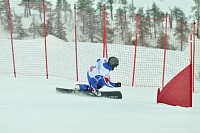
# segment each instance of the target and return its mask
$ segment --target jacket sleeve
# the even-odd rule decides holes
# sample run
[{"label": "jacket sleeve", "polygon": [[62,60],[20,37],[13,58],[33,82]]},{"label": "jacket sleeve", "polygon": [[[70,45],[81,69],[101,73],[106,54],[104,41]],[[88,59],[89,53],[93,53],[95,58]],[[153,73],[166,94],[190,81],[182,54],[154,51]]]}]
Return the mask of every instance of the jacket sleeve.
[{"label": "jacket sleeve", "polygon": [[102,86],[106,86],[111,88],[116,87],[116,84],[110,81],[109,78],[107,78],[103,76],[101,76],[100,80],[101,78],[100,85]]}]

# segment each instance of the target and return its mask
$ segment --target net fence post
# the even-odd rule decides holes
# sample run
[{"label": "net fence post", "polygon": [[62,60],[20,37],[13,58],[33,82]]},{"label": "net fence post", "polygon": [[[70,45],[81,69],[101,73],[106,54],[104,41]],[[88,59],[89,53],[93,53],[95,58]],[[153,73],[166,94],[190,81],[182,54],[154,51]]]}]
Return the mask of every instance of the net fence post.
[{"label": "net fence post", "polygon": [[164,83],[165,71],[166,55],[166,51],[167,41],[167,25],[168,17],[168,13],[166,13],[166,19],[165,32],[165,37],[164,50],[164,56],[163,67],[163,71],[162,84],[162,89],[164,87]]},{"label": "net fence post", "polygon": [[16,77],[16,73],[15,62],[14,50],[13,41],[12,28],[12,22],[11,17],[10,4],[10,0],[8,0],[8,5],[9,15],[10,29],[11,40],[12,50],[13,66],[14,72],[14,77]]},{"label": "net fence post", "polygon": [[133,87],[134,85],[135,71],[136,62],[136,58],[137,46],[138,32],[138,25],[139,17],[139,13],[137,13],[136,22],[136,35],[135,39],[136,37],[135,42],[135,47],[134,58],[133,71],[132,85]]},{"label": "net fence post", "polygon": [[76,4],[74,4],[74,15],[75,29],[75,51],[76,55],[75,53],[76,57],[76,80],[78,81],[79,80],[78,77],[78,60],[77,47],[77,33],[76,20]]},{"label": "net fence post", "polygon": [[108,59],[107,50],[107,46],[106,33],[106,4],[104,4],[104,22],[103,35],[103,57],[107,57]]},{"label": "net fence post", "polygon": [[43,0],[43,8],[44,22],[44,34],[45,48],[45,54],[46,68],[46,77],[48,80],[48,66],[47,53],[47,49],[46,36],[46,25],[45,12],[45,1]]},{"label": "net fence post", "polygon": [[190,34],[190,62],[191,66],[190,71],[190,78],[191,76],[190,81],[190,87],[191,85],[190,97],[191,101],[190,104],[192,108],[192,94],[194,90],[193,89],[193,85],[194,87],[193,83],[193,79],[192,76],[193,78],[192,67],[193,62],[192,55],[193,57],[192,52],[193,54],[192,47],[192,43],[193,45],[192,40],[192,34]]},{"label": "net fence post", "polygon": [[192,82],[193,88],[192,89],[194,93],[194,71],[195,65],[194,67],[195,63],[195,36],[196,32],[195,34],[196,26],[196,24],[194,20],[193,27],[193,31],[194,29],[193,34],[193,57],[192,62],[193,60],[192,67]]}]

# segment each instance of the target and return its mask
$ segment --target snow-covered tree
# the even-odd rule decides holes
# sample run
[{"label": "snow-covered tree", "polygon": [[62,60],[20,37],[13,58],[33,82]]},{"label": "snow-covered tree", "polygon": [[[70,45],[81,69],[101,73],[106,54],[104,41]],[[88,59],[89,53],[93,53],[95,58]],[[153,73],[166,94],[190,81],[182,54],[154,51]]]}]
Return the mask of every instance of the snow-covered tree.
[{"label": "snow-covered tree", "polygon": [[[11,9],[10,10],[10,15],[9,12],[8,4],[7,0],[4,0],[0,2],[1,4],[1,19],[3,26],[4,24],[4,29],[6,30],[10,30],[10,21],[9,18],[11,14],[11,20],[13,19],[13,13]],[[12,20],[11,22],[12,26],[13,24]]]},{"label": "snow-covered tree", "polygon": [[55,20],[55,18],[56,12],[53,12],[53,10],[51,7],[50,10],[47,14],[46,27],[46,34],[48,35],[49,34],[54,35],[55,30],[53,24]]},{"label": "snow-covered tree", "polygon": [[[163,32],[162,31],[159,35],[157,42],[158,45],[156,46],[157,48],[164,49],[165,47],[165,33]],[[169,44],[168,40],[170,40],[170,38],[168,34],[167,36],[166,45],[166,49],[171,50],[176,50],[176,47],[173,46]]]},{"label": "snow-covered tree", "polygon": [[0,22],[2,26],[3,24],[3,14],[4,10],[5,6],[4,8],[5,2],[6,1],[1,1],[0,4]]},{"label": "snow-covered tree", "polygon": [[[97,5],[96,13],[100,14],[99,18],[100,18],[99,24],[96,25],[99,29],[97,33],[98,37],[99,36],[98,40],[100,40],[97,42],[103,42],[103,32],[104,28],[103,30],[104,26],[103,28],[104,24],[104,6],[102,2],[99,2]],[[108,15],[109,13],[107,11],[109,10],[106,10],[106,34],[107,43],[112,43],[114,40],[114,28],[111,27],[110,20],[112,20],[111,16],[112,17],[113,16]],[[110,8],[108,7],[110,6],[106,6],[106,9]]]},{"label": "snow-covered tree", "polygon": [[94,36],[96,32],[96,30],[95,30],[100,21],[96,18],[95,11],[94,7],[93,9],[94,2],[95,1],[91,0],[88,2],[90,4],[86,5],[87,8],[85,10],[86,14],[85,15],[85,24],[84,22],[85,26],[85,34],[88,35],[88,36],[91,40],[91,42],[94,42]]},{"label": "snow-covered tree", "polygon": [[134,5],[133,0],[132,1],[131,5],[130,3],[129,5],[129,9],[128,10],[129,14],[132,18],[132,22],[133,20],[133,16],[136,16],[136,12],[135,14],[136,7]]},{"label": "snow-covered tree", "polygon": [[184,13],[180,8],[175,6],[171,11],[172,11],[172,13],[171,17],[175,18],[175,20],[179,20],[184,17],[184,20],[186,18]]},{"label": "snow-covered tree", "polygon": [[113,0],[109,0],[107,1],[108,7],[108,9],[110,9],[111,18],[113,21]]},{"label": "snow-covered tree", "polygon": [[24,27],[23,29],[22,21],[22,17],[20,16],[15,15],[16,24],[15,25],[15,33],[17,33],[18,34],[16,38],[17,39],[22,39],[27,36],[28,36],[28,33],[26,33]]},{"label": "snow-covered tree", "polygon": [[145,15],[143,11],[143,7],[140,7],[138,11],[139,15],[138,31],[138,36],[139,34],[138,39],[138,44],[142,46],[147,46],[148,45],[146,41],[147,36],[149,33],[148,20],[143,18],[145,17]]},{"label": "snow-covered tree", "polygon": [[186,44],[188,44],[188,40],[189,32],[190,31],[188,25],[188,24],[189,23],[185,22],[185,18],[180,18],[180,22],[179,20],[175,29],[175,34],[173,35],[177,37],[176,38],[179,42],[180,40],[180,50],[183,51],[185,47]]},{"label": "snow-covered tree", "polygon": [[122,8],[118,8],[117,11],[117,15],[119,16],[116,16],[115,21],[115,27],[116,25],[115,29],[116,27],[115,31],[118,31],[121,36],[121,40],[123,41],[126,40],[125,37],[126,32],[129,32],[128,26],[129,28],[129,23],[124,15],[124,10]]},{"label": "snow-covered tree", "polygon": [[69,4],[67,0],[62,0],[63,6],[62,10],[64,11],[65,24],[67,22],[68,14],[69,12],[71,16],[72,14],[71,4]]},{"label": "snow-covered tree", "polygon": [[61,11],[62,7],[61,9],[62,5],[61,0],[57,0],[57,5],[55,10],[54,11],[56,15],[55,18],[54,28],[55,30],[54,35],[59,38],[65,41],[68,41],[66,37],[66,34],[64,24],[62,21],[62,16]]},{"label": "snow-covered tree", "polygon": [[[88,0],[77,0],[77,9],[76,7],[77,11],[77,15],[81,18],[81,22],[83,23],[82,30],[83,34],[85,34],[85,29],[86,23],[84,22],[87,22],[86,17],[85,19],[86,15],[90,12],[87,11],[93,11],[93,12],[96,10],[93,10],[91,5],[89,4],[94,3],[92,1]],[[86,9],[89,7],[91,6],[91,8],[90,9]]]},{"label": "snow-covered tree", "polygon": [[35,15],[33,13],[33,17],[32,22],[30,26],[29,31],[30,33],[33,32],[33,39],[37,38],[36,37],[36,26]]},{"label": "snow-covered tree", "polygon": [[104,17],[104,6],[102,2],[101,1],[97,3],[96,13],[100,15],[98,15],[99,20],[96,21],[99,21],[99,24],[97,25],[98,29],[97,37],[95,38],[99,41],[97,42],[103,42],[103,31]]},{"label": "snow-covered tree", "polygon": [[123,12],[125,16],[125,20],[126,19],[126,15],[127,15],[128,8],[127,4],[128,4],[127,0],[121,0],[121,2],[123,6]]},{"label": "snow-covered tree", "polygon": [[149,33],[151,40],[152,38],[152,34],[151,30],[152,24],[150,23],[152,23],[150,18],[151,16],[149,6],[148,9],[146,11],[146,19],[147,17],[146,22],[146,26],[149,27]]},{"label": "snow-covered tree", "polygon": [[200,38],[199,31],[200,19],[200,15],[199,17],[200,13],[200,0],[193,0],[195,4],[195,6],[192,6],[191,9],[191,11],[195,14],[189,17],[191,17],[195,20],[197,20],[197,37]]},{"label": "snow-covered tree", "polygon": [[32,15],[31,14],[32,3],[36,1],[34,0],[22,0],[20,4],[18,5],[20,6],[24,6],[24,17],[28,17]]},{"label": "snow-covered tree", "polygon": [[160,22],[160,19],[156,19],[156,18],[160,18],[162,13],[159,8],[155,3],[155,1],[152,5],[152,8],[148,11],[150,11],[151,17],[153,17],[154,30],[154,34],[155,38],[157,37],[156,34],[157,34],[156,30],[157,28],[156,27],[158,26],[155,26],[160,24],[159,20]]},{"label": "snow-covered tree", "polygon": [[95,14],[96,10],[94,8],[94,0],[78,0],[77,3],[78,16],[81,17],[82,27],[81,25],[82,33],[86,35],[90,38],[91,42],[94,42],[94,36],[96,31],[95,30],[98,25],[99,27],[100,22],[96,16]]}]

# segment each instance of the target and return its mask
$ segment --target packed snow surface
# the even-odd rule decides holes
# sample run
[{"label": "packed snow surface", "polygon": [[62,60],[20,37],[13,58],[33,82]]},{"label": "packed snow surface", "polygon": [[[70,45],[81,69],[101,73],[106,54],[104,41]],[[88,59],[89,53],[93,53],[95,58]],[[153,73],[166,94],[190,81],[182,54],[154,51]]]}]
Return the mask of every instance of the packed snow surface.
[{"label": "packed snow surface", "polygon": [[19,76],[15,79],[13,75],[0,75],[0,82],[1,87],[0,92],[0,133],[65,133],[63,132],[71,133],[111,133],[109,132],[118,133],[164,133],[199,133],[200,129],[199,123],[200,121],[200,93],[193,93],[193,108],[185,108],[177,106],[172,106],[156,103],[157,88],[136,88],[124,86],[118,89],[104,88],[102,89],[107,91],[114,90],[120,90],[123,95],[123,99],[115,99],[99,98],[69,94],[60,94],[56,92],[56,87],[72,88],[76,82],[71,80],[56,78],[51,78],[47,79],[44,77],[27,77]]}]

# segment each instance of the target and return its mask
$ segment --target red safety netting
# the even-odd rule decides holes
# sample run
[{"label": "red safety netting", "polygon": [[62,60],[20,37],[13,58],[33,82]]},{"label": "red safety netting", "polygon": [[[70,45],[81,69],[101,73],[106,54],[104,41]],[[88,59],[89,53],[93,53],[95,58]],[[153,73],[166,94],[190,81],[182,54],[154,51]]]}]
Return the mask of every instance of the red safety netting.
[{"label": "red safety netting", "polygon": [[[75,4],[73,10],[67,6],[61,6],[58,4],[47,2],[29,2],[9,1],[1,0],[1,7],[5,12],[1,12],[1,20],[0,29],[4,31],[4,35],[0,36],[1,53],[0,60],[1,65],[0,70],[0,74],[7,74],[35,76],[51,76],[65,78],[80,81],[87,81],[86,74],[89,67],[95,62],[97,58],[115,56],[119,59],[120,64],[116,70],[111,73],[111,80],[116,82],[120,81],[125,85],[131,86],[164,87],[167,83],[187,66],[189,65],[192,57],[193,73],[192,77],[194,85],[194,91],[199,91],[199,74],[200,68],[199,57],[199,48],[198,25],[194,23],[190,24],[173,18],[166,14],[158,18],[146,18],[139,15],[134,16],[130,16],[122,14],[117,14],[111,15],[106,8],[102,6],[102,10],[98,13],[85,10],[80,10]],[[192,53],[190,52],[192,47]]]},{"label": "red safety netting", "polygon": [[10,7],[9,9],[10,5],[9,1],[5,0],[1,0],[0,3],[0,11],[1,9],[0,16],[0,30],[5,32],[1,33],[0,38],[0,72],[2,74],[11,74],[15,73],[15,66],[14,57],[13,41],[11,36],[12,30],[9,29],[12,29],[11,17],[11,16],[8,15],[11,13]]},{"label": "red safety netting", "polygon": [[103,13],[98,14],[85,11],[76,10],[77,12],[76,19],[75,24],[76,22],[76,27],[77,35],[76,33],[77,41],[77,53],[78,73],[79,81],[87,81],[87,71],[88,71],[90,66],[94,64],[98,58],[102,58],[103,56]]}]

